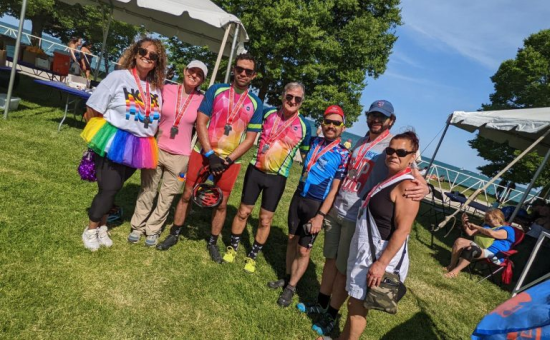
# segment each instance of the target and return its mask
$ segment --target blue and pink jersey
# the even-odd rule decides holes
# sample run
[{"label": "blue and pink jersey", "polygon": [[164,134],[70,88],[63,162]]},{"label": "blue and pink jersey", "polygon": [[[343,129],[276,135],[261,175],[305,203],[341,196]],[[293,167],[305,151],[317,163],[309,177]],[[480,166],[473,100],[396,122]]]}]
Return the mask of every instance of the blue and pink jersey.
[{"label": "blue and pink jersey", "polygon": [[[306,153],[309,149],[310,132],[308,126],[303,116],[299,114],[293,118],[291,122],[284,119],[282,112],[274,108],[264,108],[264,119],[257,151],[250,163],[261,171],[268,174],[278,174],[288,178],[290,168],[292,165],[294,157],[298,149]],[[282,130],[283,126],[287,128]]]},{"label": "blue and pink jersey", "polygon": [[324,201],[329,192],[334,179],[341,180],[345,178],[346,174],[346,167],[350,158],[349,151],[341,144],[333,145],[330,150],[324,153],[309,167],[309,171],[307,170],[308,166],[312,160],[314,149],[319,154],[332,143],[321,137],[315,137],[311,142],[309,151],[304,161],[304,167],[302,171],[302,175],[297,190],[303,198],[304,197],[320,201]]},{"label": "blue and pink jersey", "polygon": [[[263,104],[257,96],[249,92],[232,121],[229,118],[229,105],[231,100],[230,95],[230,84],[217,84],[210,87],[207,91],[198,111],[203,113],[210,117],[208,128],[208,138],[213,151],[222,158],[226,157],[246,138],[246,132],[260,132],[261,128]],[[239,103],[243,91],[234,89],[233,108]],[[225,128],[229,123],[230,129]]]}]

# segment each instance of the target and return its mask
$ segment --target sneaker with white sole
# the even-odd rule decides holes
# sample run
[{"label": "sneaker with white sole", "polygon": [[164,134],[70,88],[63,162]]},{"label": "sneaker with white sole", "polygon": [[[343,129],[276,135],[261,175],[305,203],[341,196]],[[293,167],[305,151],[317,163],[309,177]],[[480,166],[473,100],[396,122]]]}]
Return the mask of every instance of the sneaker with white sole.
[{"label": "sneaker with white sole", "polygon": [[137,230],[132,230],[132,231],[129,235],[127,239],[129,243],[136,243],[140,241],[142,234],[143,233]]},{"label": "sneaker with white sole", "polygon": [[98,240],[98,229],[88,229],[88,227],[86,227],[82,235],[82,239],[84,244],[84,247],[90,250],[90,251],[94,251],[98,250],[100,246]]},{"label": "sneaker with white sole", "polygon": [[100,246],[111,247],[113,243],[109,236],[108,227],[104,225],[98,228],[98,242]]},{"label": "sneaker with white sole", "polygon": [[152,247],[156,246],[158,241],[159,236],[158,234],[154,234],[152,235],[147,235],[145,242],[145,246]]}]

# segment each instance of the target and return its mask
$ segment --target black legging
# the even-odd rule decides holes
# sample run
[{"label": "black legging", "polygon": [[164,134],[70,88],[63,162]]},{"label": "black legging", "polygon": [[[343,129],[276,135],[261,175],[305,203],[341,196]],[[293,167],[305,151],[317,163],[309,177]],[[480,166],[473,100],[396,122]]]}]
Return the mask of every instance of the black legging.
[{"label": "black legging", "polygon": [[89,218],[92,222],[100,222],[103,216],[112,208],[116,194],[121,190],[125,181],[133,175],[136,169],[121,164],[115,163],[106,158],[94,153],[94,161],[98,186],[98,192],[95,196],[88,212]]}]

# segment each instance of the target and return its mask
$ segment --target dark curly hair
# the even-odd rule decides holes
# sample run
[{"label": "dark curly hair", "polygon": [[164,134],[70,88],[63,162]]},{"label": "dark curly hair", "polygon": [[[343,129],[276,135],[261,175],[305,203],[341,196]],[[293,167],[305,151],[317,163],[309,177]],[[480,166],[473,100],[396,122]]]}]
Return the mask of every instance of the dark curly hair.
[{"label": "dark curly hair", "polygon": [[237,54],[234,65],[236,66],[238,61],[241,60],[248,60],[253,62],[254,64],[254,70],[256,73],[257,69],[257,63],[255,58],[249,53],[242,53],[238,55]]},{"label": "dark curly hair", "polygon": [[161,89],[164,83],[166,63],[166,54],[165,49],[162,43],[159,39],[154,39],[146,37],[134,43],[126,49],[123,56],[123,60],[121,64],[121,69],[125,69],[129,70],[136,67],[136,57],[138,54],[138,49],[144,43],[150,42],[156,47],[159,58],[156,62],[155,68],[148,73],[147,77],[147,81],[155,88]]},{"label": "dark curly hair", "polygon": [[393,136],[392,141],[395,140],[402,139],[409,140],[413,149],[411,151],[417,152],[419,148],[419,139],[414,131],[407,131]]}]

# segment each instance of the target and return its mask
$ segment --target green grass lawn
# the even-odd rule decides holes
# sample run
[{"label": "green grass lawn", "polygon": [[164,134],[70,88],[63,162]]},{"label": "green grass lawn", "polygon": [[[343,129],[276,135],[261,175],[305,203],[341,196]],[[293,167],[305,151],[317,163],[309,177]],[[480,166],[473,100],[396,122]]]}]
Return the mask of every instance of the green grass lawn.
[{"label": "green grass lawn", "polygon": [[[115,202],[124,208],[124,223],[112,227],[113,248],[91,253],[82,247],[81,234],[87,222],[86,212],[96,191],[96,184],[81,181],[76,170],[85,146],[79,135],[84,124],[70,116],[59,134],[57,128],[64,104],[58,93],[34,84],[23,75],[16,95],[23,98],[18,111],[11,112],[9,119],[0,121],[0,338],[19,339],[63,339],[67,338],[100,339],[154,338],[167,339],[313,339],[317,336],[311,329],[312,319],[298,312],[294,306],[284,309],[276,304],[279,292],[268,289],[265,282],[275,279],[284,272],[288,206],[298,181],[299,165],[294,166],[274,221],[270,237],[259,260],[257,273],[248,276],[243,270],[245,253],[250,249],[258,221],[256,208],[246,230],[236,263],[219,265],[210,260],[205,246],[210,227],[210,212],[195,206],[187,221],[187,229],[180,243],[169,251],[163,252],[125,242],[130,228],[129,222],[139,188],[139,171],[128,181]],[[510,296],[508,292],[489,282],[477,284],[465,274],[454,280],[443,279],[441,268],[449,259],[449,246],[457,235],[442,239],[443,231],[437,235],[434,249],[429,248],[431,218],[427,215],[415,223],[410,239],[411,269],[406,283],[409,291],[400,304],[397,316],[372,311],[363,339],[467,339],[482,317]],[[312,259],[307,273],[299,285],[295,301],[313,301],[317,295],[323,262],[321,234],[312,252]],[[231,197],[222,243],[228,243],[231,222],[239,203],[244,170]],[[250,151],[244,158],[251,158]]]}]

